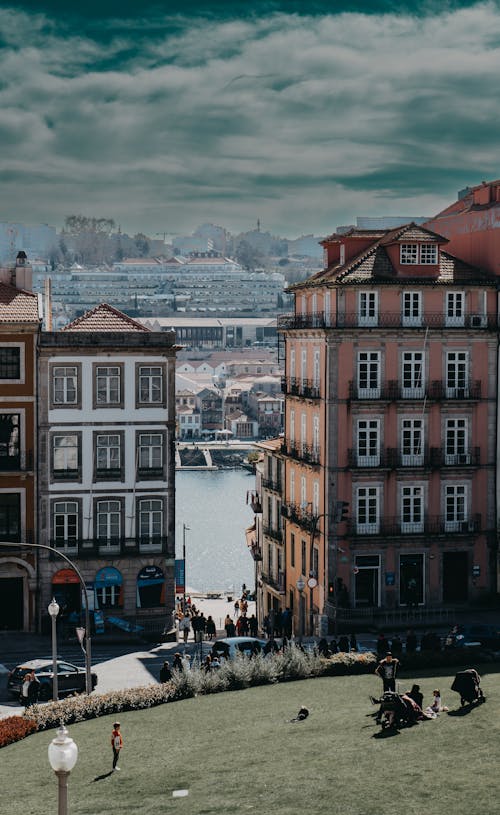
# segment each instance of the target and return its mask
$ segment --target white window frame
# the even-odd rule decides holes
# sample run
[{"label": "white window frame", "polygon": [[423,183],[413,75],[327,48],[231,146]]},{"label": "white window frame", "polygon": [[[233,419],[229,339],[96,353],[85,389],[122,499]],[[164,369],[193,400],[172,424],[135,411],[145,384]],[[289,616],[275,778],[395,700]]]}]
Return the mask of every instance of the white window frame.
[{"label": "white window frame", "polygon": [[401,532],[411,534],[420,534],[424,532],[425,492],[423,484],[402,484],[400,487],[400,516]]},{"label": "white window frame", "polygon": [[[161,549],[164,523],[164,507],[162,497],[152,498],[142,498],[138,500],[137,509],[137,529],[141,550],[147,547],[153,549]],[[155,527],[159,529],[159,533],[155,532]],[[144,533],[145,527],[148,527]]]},{"label": "white window frame", "polygon": [[[96,535],[100,550],[113,551],[118,550],[120,546],[121,530],[121,502],[117,499],[108,498],[96,501]],[[117,527],[117,534],[111,534],[113,526]]]},{"label": "white window frame", "polygon": [[[163,401],[163,369],[161,365],[150,365],[146,366],[140,366],[138,374],[139,380],[139,404],[161,404]],[[143,386],[147,393],[145,394],[146,398],[143,398]]]},{"label": "white window frame", "polygon": [[[58,365],[52,367],[52,400],[55,408],[68,404],[73,405],[77,404],[78,400],[78,367],[70,365]],[[56,390],[56,382],[62,379],[62,387]],[[59,401],[55,395],[59,392],[63,398]],[[71,399],[68,392],[73,394]],[[70,382],[72,386],[70,390],[69,386]]]},{"label": "white window frame", "polygon": [[[96,470],[100,472],[108,470],[121,470],[121,461],[122,457],[121,446],[121,438],[120,434],[110,433],[98,434],[96,437]],[[112,460],[115,456],[117,459],[117,464]]]},{"label": "white window frame", "polygon": [[295,378],[296,372],[296,352],[295,348],[291,348],[290,351],[290,376],[291,378]]},{"label": "white window frame", "polygon": [[468,491],[468,484],[461,483],[457,484],[444,484],[444,500],[445,532],[459,532],[464,530],[464,525],[469,526]]},{"label": "white window frame", "polygon": [[320,384],[320,349],[315,347],[313,355],[313,387],[319,388]]},{"label": "white window frame", "polygon": [[[150,469],[158,470],[163,468],[163,433],[148,432],[139,434],[138,447],[138,469],[144,471]],[[155,458],[158,459],[158,452],[154,452],[159,450],[159,463],[155,463]],[[144,463],[144,459],[147,459],[147,463]]]},{"label": "white window frame", "polygon": [[96,382],[96,405],[111,405],[113,404],[120,405],[121,401],[121,376],[122,370],[121,366],[106,365],[98,365],[95,370]]},{"label": "white window frame", "polygon": [[[381,392],[381,353],[378,351],[358,351],[357,360],[357,383],[358,395],[360,399],[380,398]],[[366,387],[362,387],[362,382],[366,379]],[[365,375],[361,375],[365,369]]]},{"label": "white window frame", "polygon": [[380,530],[380,487],[376,485],[358,485],[355,493],[356,501],[356,529],[358,534],[378,534]]},{"label": "white window frame", "polygon": [[302,449],[307,443],[307,414],[303,411],[301,414],[301,424],[300,441]]},{"label": "white window frame", "polygon": [[[63,433],[57,432],[52,437],[52,468],[53,472],[58,474],[66,472],[76,472],[79,468],[79,443],[78,434],[71,432]],[[74,440],[74,444],[63,444],[57,445],[57,440]],[[73,454],[76,459],[75,466],[70,466],[70,460]],[[57,458],[61,459],[64,466],[56,466]]]},{"label": "white window frame", "polygon": [[301,352],[301,373],[300,377],[303,382],[307,377],[307,347],[302,345]]},{"label": "white window frame", "polygon": [[289,438],[291,445],[293,445],[295,441],[295,410],[291,408],[290,412],[289,433]]},{"label": "white window frame", "polygon": [[411,291],[402,291],[402,326],[421,326],[423,317],[422,302],[422,292],[413,290]]},{"label": "white window frame", "polygon": [[[55,546],[59,549],[75,552],[78,547],[79,525],[79,506],[77,501],[57,501],[53,503],[52,511],[53,537]],[[63,533],[59,538],[57,534],[57,529],[58,519],[62,519]],[[70,533],[73,524],[75,529],[75,535],[70,537]]]},{"label": "white window frame", "polygon": [[403,351],[401,357],[401,391],[403,399],[422,399],[425,394],[425,359],[423,351]]},{"label": "white window frame", "polygon": [[446,351],[446,394],[447,398],[464,398],[468,396],[469,388],[469,355],[468,351]]},{"label": "white window frame", "polygon": [[424,418],[407,416],[401,418],[400,431],[400,438],[401,462],[403,467],[422,466],[424,462]]},{"label": "white window frame", "polygon": [[400,265],[418,265],[418,243],[400,243]]},{"label": "white window frame", "polygon": [[470,464],[470,454],[468,450],[468,421],[467,417],[448,417],[445,423],[445,465],[452,465]]},{"label": "white window frame", "polygon": [[436,243],[425,242],[420,244],[420,265],[437,265],[438,261],[438,247]]},{"label": "white window frame", "polygon": [[289,493],[290,499],[290,503],[295,503],[295,470],[291,468],[290,473],[290,488]]},{"label": "white window frame", "polygon": [[320,419],[318,415],[313,415],[313,435],[312,448],[315,453],[319,455],[320,445]]},{"label": "white window frame", "polygon": [[445,294],[445,323],[447,327],[465,326],[465,291],[447,291]]},{"label": "white window frame", "polygon": [[324,313],[325,325],[330,327],[331,321],[331,296],[330,291],[326,291],[324,295]]},{"label": "white window frame", "polygon": [[378,325],[379,304],[378,291],[358,291],[358,326],[374,326]]},{"label": "white window frame", "polygon": [[[356,455],[357,465],[363,467],[374,467],[380,465],[380,448],[381,442],[380,423],[380,419],[364,418],[357,419],[356,434]],[[364,448],[365,452],[361,452]]]}]

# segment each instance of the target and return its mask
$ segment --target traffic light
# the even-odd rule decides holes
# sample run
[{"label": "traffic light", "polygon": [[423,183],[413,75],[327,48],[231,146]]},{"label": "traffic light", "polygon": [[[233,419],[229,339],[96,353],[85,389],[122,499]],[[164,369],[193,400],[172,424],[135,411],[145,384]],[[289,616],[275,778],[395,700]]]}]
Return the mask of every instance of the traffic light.
[{"label": "traffic light", "polygon": [[333,600],[334,594],[334,581],[329,581],[328,586],[328,598],[331,600]]},{"label": "traffic light", "polygon": [[336,501],[335,508],[334,519],[336,523],[346,521],[348,517],[349,506],[349,502],[345,501]]}]

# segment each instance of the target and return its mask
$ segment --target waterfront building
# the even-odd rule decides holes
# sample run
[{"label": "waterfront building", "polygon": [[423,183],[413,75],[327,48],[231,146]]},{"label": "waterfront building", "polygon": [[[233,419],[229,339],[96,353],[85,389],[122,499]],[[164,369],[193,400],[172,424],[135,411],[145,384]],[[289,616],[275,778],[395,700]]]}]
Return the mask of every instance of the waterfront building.
[{"label": "waterfront building", "polygon": [[18,631],[31,631],[35,629],[36,611],[37,565],[38,559],[35,549],[25,546],[36,541],[37,527],[36,498],[37,370],[37,346],[42,316],[38,296],[29,291],[31,271],[24,252],[19,252],[14,267],[0,269],[0,540],[11,545],[0,549],[0,628]]},{"label": "waterfront building", "polygon": [[295,296],[295,313],[278,319],[285,343],[285,477],[283,509],[286,520],[286,591],[298,612],[299,629],[322,631],[342,607],[365,610],[442,606],[477,602],[496,589],[495,464],[497,365],[496,281],[493,275],[447,253],[447,239],[419,225],[408,224],[394,230],[353,230],[324,239],[325,269],[292,289]]},{"label": "waterfront building", "polygon": [[[106,627],[108,618],[121,618],[142,625],[147,621],[170,622],[174,599],[175,513],[175,333],[151,332],[139,323],[104,303],[66,326],[62,331],[44,333],[40,336],[39,369],[40,416],[39,443],[40,478],[39,489],[40,542],[54,546],[77,564],[89,588],[96,611],[96,624]],[[56,597],[65,616],[80,611],[80,587],[75,572],[56,557],[40,555],[40,581],[41,609],[45,609],[52,596]]]}]

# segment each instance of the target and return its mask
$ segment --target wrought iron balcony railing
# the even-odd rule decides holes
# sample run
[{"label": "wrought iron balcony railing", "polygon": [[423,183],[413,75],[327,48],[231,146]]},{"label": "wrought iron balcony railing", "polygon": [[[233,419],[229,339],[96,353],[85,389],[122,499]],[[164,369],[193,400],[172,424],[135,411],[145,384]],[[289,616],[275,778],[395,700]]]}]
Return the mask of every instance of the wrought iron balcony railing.
[{"label": "wrought iron balcony railing", "polygon": [[[70,538],[66,540],[56,539],[51,539],[50,545],[64,552],[81,558],[88,557],[115,557],[127,555],[139,555],[147,553],[163,554],[170,558],[175,556],[173,541],[166,536],[155,536],[153,537],[123,538],[97,539],[76,539]],[[55,554],[50,553],[50,558],[54,560]]]},{"label": "wrought iron balcony railing", "polygon": [[263,583],[265,583],[269,586],[277,591],[281,594],[285,594],[285,576],[284,572],[280,571],[277,575],[273,574],[261,573],[260,577],[261,577]]},{"label": "wrought iron balcony railing", "polygon": [[282,453],[298,461],[313,465],[319,465],[320,461],[320,453],[319,448],[311,447],[310,445],[299,443],[295,441],[285,442],[282,443],[281,451]]},{"label": "wrought iron balcony railing", "polygon": [[358,382],[350,380],[349,385],[349,399],[353,401],[372,401],[376,400],[389,401],[411,401],[427,399],[432,401],[451,400],[464,401],[481,399],[482,383],[478,380],[472,381],[461,387],[450,387],[446,382],[435,380],[421,387],[410,388],[397,380],[388,380],[372,387],[361,387]]},{"label": "wrought iron balcony railing", "polygon": [[282,392],[287,395],[300,397],[313,400],[321,399],[321,397],[319,384],[313,380],[294,377],[281,377],[281,384]]},{"label": "wrought iron balcony railing", "polygon": [[481,531],[481,514],[475,514],[467,519],[459,520],[450,519],[444,516],[426,516],[418,519],[406,519],[399,517],[384,517],[372,522],[364,522],[354,519],[348,520],[348,537],[395,537],[413,535],[421,535],[425,536],[464,535],[476,534]]},{"label": "wrought iron balcony railing", "polygon": [[469,448],[459,453],[448,453],[445,448],[433,447],[429,448],[425,447],[420,451],[409,452],[401,448],[381,448],[378,452],[362,453],[355,449],[348,449],[348,466],[352,469],[366,469],[375,468],[386,469],[409,468],[422,468],[461,467],[465,466],[476,467],[480,465],[480,447]]},{"label": "wrought iron balcony railing", "polygon": [[283,543],[283,535],[282,530],[274,527],[269,526],[265,526],[263,529],[264,535],[271,538],[279,543]]},{"label": "wrought iron balcony railing", "polygon": [[265,489],[281,493],[282,489],[282,484],[281,480],[267,479],[263,478],[262,481],[262,487]]},{"label": "wrought iron balcony railing", "polygon": [[296,524],[302,528],[311,531],[316,528],[317,522],[319,516],[310,512],[296,503],[282,504],[282,516],[291,522]]},{"label": "wrought iron balcony railing", "polygon": [[498,324],[497,314],[468,313],[458,317],[449,317],[441,311],[437,312],[425,312],[421,314],[406,315],[400,311],[395,312],[381,311],[377,314],[366,316],[356,312],[339,313],[335,314],[320,311],[306,314],[295,313],[280,315],[278,319],[278,330],[286,330],[316,328],[368,328],[453,329],[497,330]]}]

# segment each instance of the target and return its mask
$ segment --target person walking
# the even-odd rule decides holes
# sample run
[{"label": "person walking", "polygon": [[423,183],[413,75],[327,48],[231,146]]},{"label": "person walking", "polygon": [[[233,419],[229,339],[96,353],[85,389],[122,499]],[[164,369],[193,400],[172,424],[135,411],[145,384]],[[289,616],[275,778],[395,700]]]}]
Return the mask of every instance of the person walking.
[{"label": "person walking", "polygon": [[20,703],[26,707],[29,703],[29,688],[31,680],[31,672],[29,671],[25,674],[21,688],[20,697]]},{"label": "person walking", "polygon": [[211,615],[209,615],[206,621],[206,630],[207,636],[209,640],[213,640],[214,636],[216,636],[216,626],[214,621]]},{"label": "person walking", "polygon": [[120,729],[120,722],[115,722],[113,725],[113,729],[111,739],[111,743],[113,751],[113,764],[112,771],[120,771],[120,767],[117,766],[118,761],[121,750],[123,746],[123,740],[122,735]]},{"label": "person walking", "polygon": [[185,645],[187,643],[191,626],[190,619],[187,614],[182,617],[179,623],[179,630],[182,634]]},{"label": "person walking", "polygon": [[258,621],[255,615],[253,613],[249,619],[249,625],[250,635],[254,637],[257,637],[258,633]]},{"label": "person walking", "polygon": [[40,687],[40,682],[37,677],[33,670],[30,675],[30,681],[28,689],[28,704],[30,705],[37,704],[39,699]]},{"label": "person walking", "polygon": [[181,654],[177,651],[174,655],[173,664],[172,666],[173,670],[178,670],[176,671],[183,672],[184,670],[184,666],[182,660]]}]

